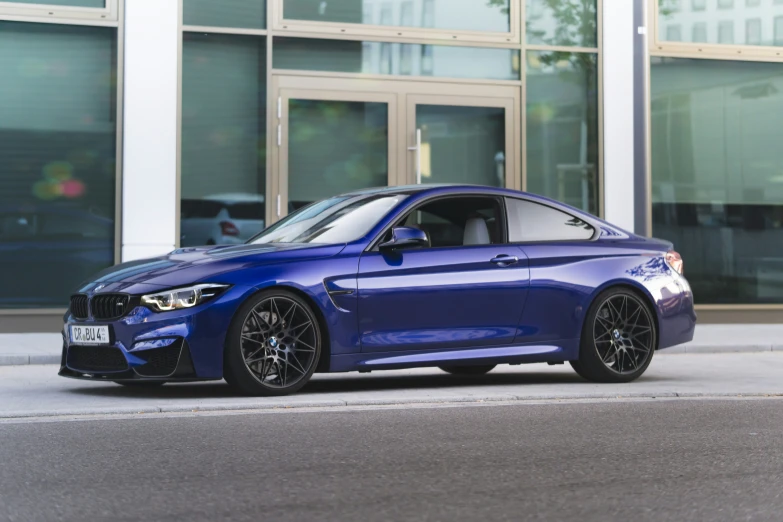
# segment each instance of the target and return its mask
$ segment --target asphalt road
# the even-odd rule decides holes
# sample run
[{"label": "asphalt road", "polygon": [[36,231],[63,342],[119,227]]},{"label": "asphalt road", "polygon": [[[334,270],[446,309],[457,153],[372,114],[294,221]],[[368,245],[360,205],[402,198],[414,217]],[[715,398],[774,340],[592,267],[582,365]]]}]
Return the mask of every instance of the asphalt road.
[{"label": "asphalt road", "polygon": [[156,521],[303,520],[518,520],[643,521],[649,520],[780,521],[783,505],[783,399],[685,399],[525,403],[459,406],[269,411],[250,414],[176,414],[102,420],[18,420],[0,425],[0,520],[29,521],[68,520]]}]

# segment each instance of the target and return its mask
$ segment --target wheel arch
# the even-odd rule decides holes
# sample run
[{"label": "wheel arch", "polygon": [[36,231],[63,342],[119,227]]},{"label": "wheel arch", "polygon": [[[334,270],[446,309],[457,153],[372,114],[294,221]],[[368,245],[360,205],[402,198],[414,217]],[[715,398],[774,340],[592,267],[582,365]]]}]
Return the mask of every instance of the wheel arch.
[{"label": "wheel arch", "polygon": [[321,353],[314,372],[318,373],[328,372],[330,368],[331,356],[331,341],[328,326],[325,317],[321,308],[313,297],[305,291],[293,285],[279,284],[259,287],[254,291],[246,296],[235,312],[232,318],[230,327],[226,334],[226,339],[224,342],[224,361],[226,352],[225,347],[228,341],[228,337],[230,331],[238,317],[239,308],[246,302],[261,293],[273,290],[285,290],[295,295],[300,298],[308,304],[315,314],[319,326],[321,330]]},{"label": "wheel arch", "polygon": [[660,343],[660,320],[655,300],[647,288],[637,282],[630,280],[615,280],[607,282],[596,288],[587,301],[582,318],[582,324],[579,333],[583,332],[588,311],[595,302],[598,297],[607,290],[616,289],[625,289],[635,294],[645,302],[650,309],[653,317],[656,343],[655,350],[658,350]]}]

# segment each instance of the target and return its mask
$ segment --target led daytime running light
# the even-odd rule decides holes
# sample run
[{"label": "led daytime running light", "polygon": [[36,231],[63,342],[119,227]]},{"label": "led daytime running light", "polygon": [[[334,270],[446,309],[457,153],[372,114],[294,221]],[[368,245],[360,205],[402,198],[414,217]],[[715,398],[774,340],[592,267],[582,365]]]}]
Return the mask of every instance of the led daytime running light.
[{"label": "led daytime running light", "polygon": [[215,296],[228,285],[212,284],[201,284],[194,286],[174,289],[154,294],[142,296],[141,300],[142,304],[150,307],[154,310],[159,312],[190,308],[199,304]]}]

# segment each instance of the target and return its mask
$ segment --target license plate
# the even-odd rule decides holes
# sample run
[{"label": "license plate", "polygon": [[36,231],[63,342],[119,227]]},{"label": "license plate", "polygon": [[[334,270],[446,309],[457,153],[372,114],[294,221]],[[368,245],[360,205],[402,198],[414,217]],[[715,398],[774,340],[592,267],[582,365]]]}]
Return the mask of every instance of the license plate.
[{"label": "license plate", "polygon": [[109,326],[96,326],[72,325],[70,328],[70,340],[71,344],[93,345],[107,345],[110,343],[109,338]]}]

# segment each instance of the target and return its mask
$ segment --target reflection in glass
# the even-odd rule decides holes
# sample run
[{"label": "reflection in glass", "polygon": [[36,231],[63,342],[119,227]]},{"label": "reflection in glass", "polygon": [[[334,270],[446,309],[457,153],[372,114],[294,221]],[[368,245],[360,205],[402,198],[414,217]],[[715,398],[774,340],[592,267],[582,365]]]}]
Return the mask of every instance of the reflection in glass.
[{"label": "reflection in glass", "polygon": [[526,85],[527,90],[526,105],[527,190],[559,200],[593,214],[598,214],[598,119],[597,58],[595,54],[558,52],[527,52]]},{"label": "reflection in glass", "polygon": [[[679,7],[683,0],[656,0],[659,6],[658,15],[659,38],[663,41],[682,41],[690,43],[727,44],[736,44],[758,46],[783,46],[783,39],[777,26],[776,17],[783,16],[783,3],[771,1],[759,2],[740,0],[735,2],[726,0],[706,2],[693,1],[693,6]],[[668,29],[673,26],[681,26],[682,30],[674,34]]]},{"label": "reflection in glass", "polygon": [[259,232],[265,225],[266,145],[266,96],[265,37],[191,33],[183,34],[182,97],[181,200],[180,246],[241,243]]},{"label": "reflection in glass", "polygon": [[[350,0],[283,0],[283,14],[285,19],[324,22],[365,24],[387,26],[399,26],[448,30],[459,30],[493,32],[506,32],[510,31],[509,0],[488,0],[465,2],[455,9],[453,0],[427,0],[415,2],[410,15],[403,13],[413,1],[407,0],[385,0],[381,2]],[[372,5],[379,7],[373,11]]]},{"label": "reflection in glass", "polygon": [[685,273],[700,303],[783,303],[783,190],[783,149],[780,145],[783,135],[779,116],[783,110],[783,66],[773,63],[654,58],[651,69],[652,169],[653,235],[672,241],[685,260]]},{"label": "reflection in glass", "polygon": [[101,8],[105,8],[105,0],[4,0],[2,1],[20,4],[37,4],[63,6],[76,7]]},{"label": "reflection in glass", "polygon": [[183,0],[183,25],[195,25],[200,26],[262,29],[266,27],[266,0]]},{"label": "reflection in glass", "polygon": [[401,194],[390,195],[376,194],[351,197],[334,197],[307,206],[281,220],[250,241],[253,244],[278,243],[304,243],[331,244],[346,243],[363,238],[395,207],[408,196]]},{"label": "reflection in glass", "polygon": [[0,308],[66,308],[68,297],[85,278],[114,263],[114,234],[116,171],[116,103],[117,41],[115,28],[25,23],[0,21],[0,72],[0,111],[0,272],[5,276],[0,287]]},{"label": "reflection in glass", "polygon": [[297,209],[308,204],[325,198],[360,189],[388,185],[388,107],[387,103],[290,99],[289,103],[288,126],[288,187],[289,209]]},{"label": "reflection in glass", "polygon": [[597,0],[526,0],[526,39],[528,44],[543,44],[564,46],[597,47]]},{"label": "reflection in glass", "polygon": [[441,77],[510,80],[520,80],[519,69],[514,67],[515,57],[518,61],[519,51],[510,49],[476,48],[472,47],[350,41],[344,40],[275,37],[273,57],[275,69],[311,70],[353,73],[423,76],[427,75]]},{"label": "reflection in glass", "polygon": [[504,186],[506,173],[505,164],[505,109],[494,107],[477,107],[434,105],[416,105],[416,128],[421,130],[422,140],[420,155],[422,183],[463,183],[494,186]]}]

